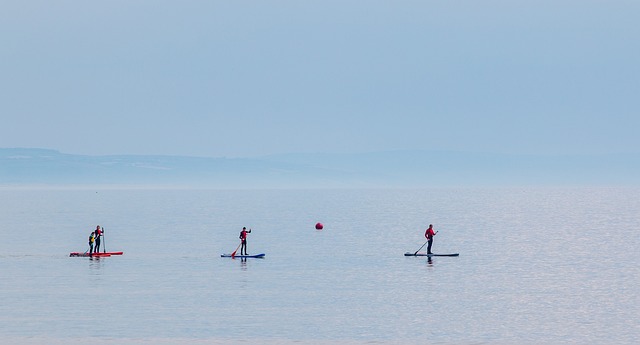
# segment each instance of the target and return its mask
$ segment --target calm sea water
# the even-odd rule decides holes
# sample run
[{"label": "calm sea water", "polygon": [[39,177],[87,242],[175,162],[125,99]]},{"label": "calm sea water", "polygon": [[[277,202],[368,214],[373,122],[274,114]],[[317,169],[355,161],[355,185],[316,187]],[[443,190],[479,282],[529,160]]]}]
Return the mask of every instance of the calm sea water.
[{"label": "calm sea water", "polygon": [[[496,344],[633,344],[640,338],[640,267],[637,253],[640,246],[640,190],[620,188],[544,189],[302,190],[231,190],[21,189],[2,188],[0,192],[0,339],[14,343],[175,343],[327,343],[353,344],[376,343]],[[124,251],[124,256],[98,259],[68,257],[69,251],[86,251],[88,234],[100,223],[105,229],[104,245],[108,251]],[[415,252],[424,242],[423,232],[430,222],[438,232],[433,252],[460,253],[459,257],[426,258],[404,257],[403,252]],[[242,225],[253,229],[248,240],[249,253],[267,253],[264,259],[239,260],[219,257],[236,249]],[[323,222],[325,230],[314,230],[315,222]]]}]

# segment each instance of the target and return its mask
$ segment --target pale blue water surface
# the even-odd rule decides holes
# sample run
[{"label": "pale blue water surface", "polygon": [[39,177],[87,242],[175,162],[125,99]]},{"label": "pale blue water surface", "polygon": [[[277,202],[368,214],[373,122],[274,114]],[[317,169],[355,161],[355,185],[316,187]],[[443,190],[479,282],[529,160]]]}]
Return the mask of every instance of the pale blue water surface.
[{"label": "pale blue water surface", "polygon": [[[273,341],[351,343],[518,344],[633,344],[640,338],[639,264],[640,190],[629,188],[544,188],[373,190],[150,190],[90,188],[70,189],[20,188],[0,188],[0,339],[27,343],[36,339],[44,343],[89,339],[117,343],[155,340],[268,342]],[[86,251],[88,234],[99,224],[105,227],[104,245],[108,251],[124,251],[124,255],[98,259],[67,257],[70,251]],[[423,233],[430,222],[438,232],[433,252],[460,253],[460,257],[424,258],[402,256],[419,248],[424,242]],[[236,249],[242,225],[252,229],[248,243],[249,253],[267,253],[264,259],[239,260],[219,257]],[[325,230],[315,231],[315,222],[323,222]]]}]

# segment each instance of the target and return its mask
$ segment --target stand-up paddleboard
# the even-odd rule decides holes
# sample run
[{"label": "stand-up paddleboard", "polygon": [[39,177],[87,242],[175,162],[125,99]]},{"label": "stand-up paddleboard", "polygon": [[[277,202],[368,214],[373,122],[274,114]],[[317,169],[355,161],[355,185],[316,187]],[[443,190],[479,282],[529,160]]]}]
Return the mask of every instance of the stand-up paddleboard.
[{"label": "stand-up paddleboard", "polygon": [[113,255],[123,255],[123,252],[109,252],[103,253],[105,252],[99,253],[95,253],[89,254],[91,253],[85,253],[73,252],[68,256],[73,257],[109,257]]},{"label": "stand-up paddleboard", "polygon": [[459,256],[459,253],[443,254],[436,254],[418,253],[413,253],[407,252],[403,255],[406,256],[419,256],[436,257],[440,256],[453,257]]},{"label": "stand-up paddleboard", "polygon": [[236,255],[232,256],[231,254],[221,254],[221,257],[225,257],[242,258],[261,258],[265,257],[265,254],[263,253],[259,254],[253,255]]}]

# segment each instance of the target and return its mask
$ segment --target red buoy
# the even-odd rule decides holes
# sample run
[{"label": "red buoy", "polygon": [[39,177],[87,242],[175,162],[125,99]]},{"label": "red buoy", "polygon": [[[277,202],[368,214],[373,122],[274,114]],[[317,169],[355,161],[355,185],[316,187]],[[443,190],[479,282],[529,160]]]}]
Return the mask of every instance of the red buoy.
[{"label": "red buoy", "polygon": [[318,222],[315,226],[316,230],[322,230],[323,228],[323,224]]}]

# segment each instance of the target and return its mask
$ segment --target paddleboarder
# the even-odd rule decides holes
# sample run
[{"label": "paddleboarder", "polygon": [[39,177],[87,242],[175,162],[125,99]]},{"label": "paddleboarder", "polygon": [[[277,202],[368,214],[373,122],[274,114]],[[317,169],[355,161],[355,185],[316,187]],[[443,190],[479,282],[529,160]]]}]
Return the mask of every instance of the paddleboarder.
[{"label": "paddleboarder", "polygon": [[431,223],[428,228],[425,232],[425,236],[428,241],[427,252],[427,254],[432,254],[431,250],[433,241],[433,238],[436,234],[433,229],[433,225]]},{"label": "paddleboarder", "polygon": [[247,242],[246,241],[248,232],[249,233],[251,233],[251,229],[247,230],[244,226],[241,232],[239,237],[241,240],[241,255],[249,255],[248,254],[246,248],[246,246]]},{"label": "paddleboarder", "polygon": [[101,227],[99,225],[96,227],[95,234],[95,253],[99,253],[100,246],[102,233]]},{"label": "paddleboarder", "polygon": [[93,250],[95,239],[95,232],[92,231],[90,234],[89,239],[88,238],[90,248],[89,251],[90,256],[93,252]]}]

